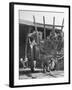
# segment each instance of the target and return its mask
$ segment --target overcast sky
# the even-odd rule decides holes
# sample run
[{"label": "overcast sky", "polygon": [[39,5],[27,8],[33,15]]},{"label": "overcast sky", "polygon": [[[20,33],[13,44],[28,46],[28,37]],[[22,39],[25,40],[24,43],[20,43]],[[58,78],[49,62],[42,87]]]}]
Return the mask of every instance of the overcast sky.
[{"label": "overcast sky", "polygon": [[55,25],[62,25],[62,21],[64,17],[64,13],[63,12],[59,13],[61,12],[51,12],[53,11],[49,12],[47,10],[47,12],[33,11],[27,11],[23,10],[25,11],[19,11],[20,16],[19,14],[20,18],[19,16],[20,20],[30,21],[33,22],[33,16],[35,16],[35,18],[36,22],[43,23],[43,16],[45,16],[45,23],[48,24],[53,24],[53,18],[55,15]]}]

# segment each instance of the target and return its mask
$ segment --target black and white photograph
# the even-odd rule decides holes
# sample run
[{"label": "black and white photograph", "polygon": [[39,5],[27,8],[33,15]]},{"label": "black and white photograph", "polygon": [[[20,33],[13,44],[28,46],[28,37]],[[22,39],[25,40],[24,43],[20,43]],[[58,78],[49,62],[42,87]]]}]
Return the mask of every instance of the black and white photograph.
[{"label": "black and white photograph", "polygon": [[19,10],[19,79],[29,79],[46,78],[54,78],[63,77],[64,75],[64,28],[63,30],[64,26],[64,12],[57,12],[51,11],[47,12],[35,11],[27,11]]},{"label": "black and white photograph", "polygon": [[[23,4],[15,3],[17,4],[12,4],[14,5],[13,10],[15,10],[11,12],[11,14],[14,13],[14,17],[10,20],[13,20],[14,24],[12,25],[13,27],[14,33],[13,31],[14,44],[13,49],[14,47],[14,55],[12,55],[14,59],[13,62],[12,67],[10,67],[14,69],[11,69],[13,73],[11,77],[13,80],[13,84],[11,83],[13,86],[31,85],[42,85],[47,84],[45,85],[56,84],[64,84],[64,83],[68,84],[70,79],[70,69],[69,46],[69,36],[70,28],[69,23],[70,25],[69,16],[70,12],[69,11],[70,7],[69,6],[47,5],[46,6],[41,4],[30,4],[32,5]],[[11,62],[12,64],[12,61]]]}]

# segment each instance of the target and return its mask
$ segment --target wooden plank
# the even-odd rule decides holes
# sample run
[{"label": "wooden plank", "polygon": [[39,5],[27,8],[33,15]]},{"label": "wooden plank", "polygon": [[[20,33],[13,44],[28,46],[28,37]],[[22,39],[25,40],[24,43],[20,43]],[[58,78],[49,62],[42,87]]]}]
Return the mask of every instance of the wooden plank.
[{"label": "wooden plank", "polygon": [[[48,26],[51,27],[53,27],[53,25],[51,24],[45,24],[45,28]],[[36,23],[36,25],[39,25],[37,27],[39,27],[40,24],[40,26],[44,26],[44,24],[40,23]],[[56,27],[63,27],[65,26],[59,25],[54,25],[55,28]]]},{"label": "wooden plank", "polygon": [[37,31],[36,23],[35,18],[35,16],[33,16],[34,25],[35,27],[35,31]]},{"label": "wooden plank", "polygon": [[[64,26],[64,19],[63,17],[62,26]],[[61,27],[61,30],[63,30],[63,27]]]},{"label": "wooden plank", "polygon": [[35,20],[35,16],[33,16],[34,23],[35,29],[37,36],[37,44],[39,44],[38,34],[37,27]]},{"label": "wooden plank", "polygon": [[53,17],[53,30],[55,33],[55,17]]},{"label": "wooden plank", "polygon": [[28,39],[28,35],[31,31],[30,26],[29,29],[26,39],[25,50],[25,57],[27,57],[27,49]]},{"label": "wooden plank", "polygon": [[45,16],[43,16],[43,20],[44,28],[44,39],[46,39],[46,34],[45,23]]}]

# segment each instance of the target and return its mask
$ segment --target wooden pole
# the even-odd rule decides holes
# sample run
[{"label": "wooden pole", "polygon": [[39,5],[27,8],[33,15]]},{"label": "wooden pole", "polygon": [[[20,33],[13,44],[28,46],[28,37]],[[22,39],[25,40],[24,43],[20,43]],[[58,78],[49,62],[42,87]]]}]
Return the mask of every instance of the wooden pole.
[{"label": "wooden pole", "polygon": [[36,23],[35,18],[35,16],[33,16],[34,25],[35,27],[35,31],[37,31]]},{"label": "wooden pole", "polygon": [[53,30],[55,33],[55,17],[53,17]]},{"label": "wooden pole", "polygon": [[25,57],[27,57],[27,47],[28,37],[26,41],[25,52]]},{"label": "wooden pole", "polygon": [[39,44],[38,33],[36,24],[35,17],[34,15],[33,17],[35,29],[37,36],[37,44]]},{"label": "wooden pole", "polygon": [[26,39],[25,50],[25,57],[27,57],[27,50],[28,38],[28,34],[29,34],[31,30],[30,26],[29,29]]},{"label": "wooden pole", "polygon": [[44,29],[44,39],[46,39],[46,34],[45,23],[45,17],[43,15],[43,19]]},{"label": "wooden pole", "polygon": [[33,16],[34,23],[35,29],[37,36],[37,43],[39,50],[39,60],[40,58],[40,50],[39,39],[37,28],[35,20],[35,16]]},{"label": "wooden pole", "polygon": [[64,18],[63,18],[61,30],[63,30],[64,22]]}]

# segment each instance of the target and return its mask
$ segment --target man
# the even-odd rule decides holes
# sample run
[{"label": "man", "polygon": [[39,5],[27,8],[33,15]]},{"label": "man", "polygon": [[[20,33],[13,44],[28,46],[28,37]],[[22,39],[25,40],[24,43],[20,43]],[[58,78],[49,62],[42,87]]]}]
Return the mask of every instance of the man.
[{"label": "man", "polygon": [[21,63],[22,63],[24,68],[28,66],[28,58],[26,56],[24,61],[23,58],[20,59]]},{"label": "man", "polygon": [[25,68],[25,64],[23,58],[20,58],[20,60],[24,68]]},{"label": "man", "polygon": [[33,72],[36,66],[36,61],[34,59],[35,55],[33,54],[35,54],[34,49],[35,44],[36,45],[35,39],[32,39],[32,42],[29,37],[29,41],[31,52],[31,63],[30,68],[31,66],[31,71]]},{"label": "man", "polygon": [[25,58],[24,62],[26,66],[27,68],[28,66],[28,59],[26,55]]}]

